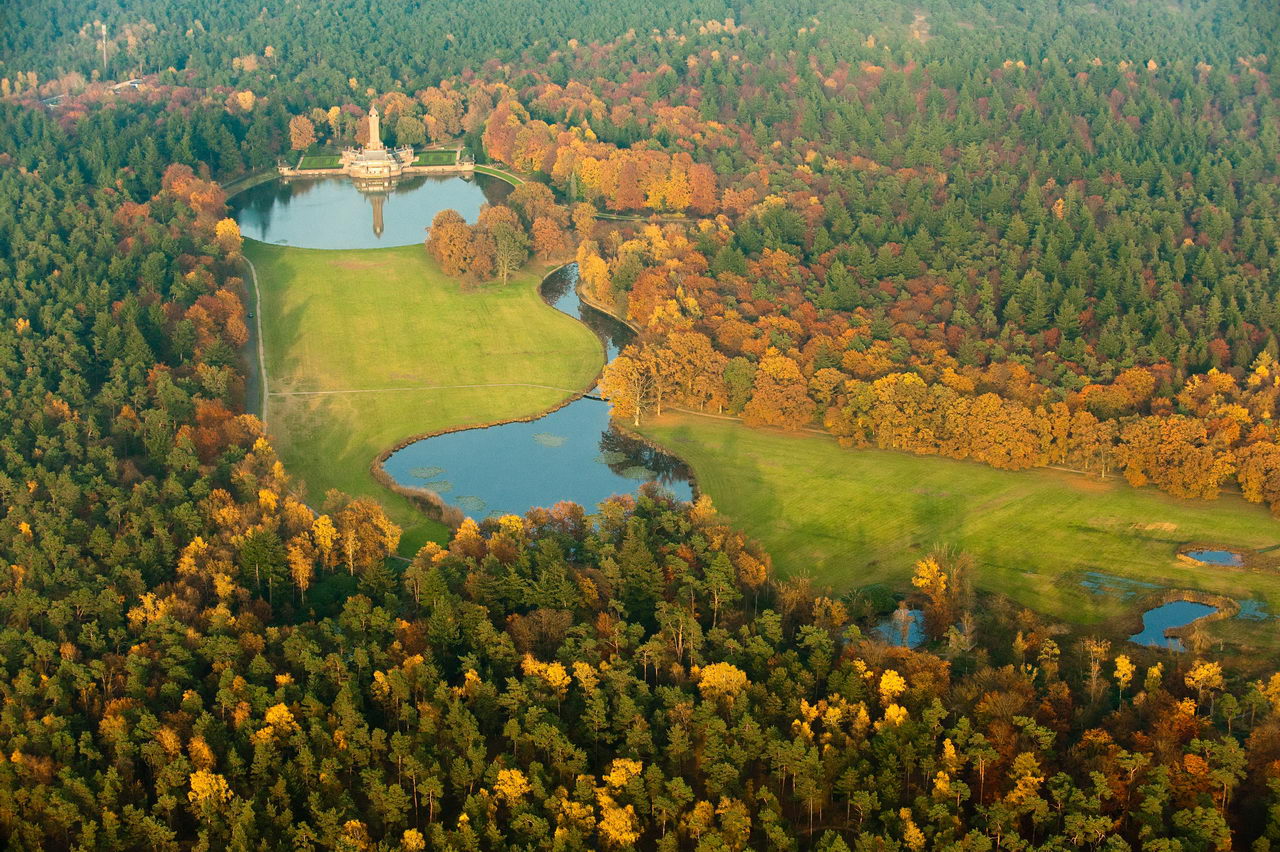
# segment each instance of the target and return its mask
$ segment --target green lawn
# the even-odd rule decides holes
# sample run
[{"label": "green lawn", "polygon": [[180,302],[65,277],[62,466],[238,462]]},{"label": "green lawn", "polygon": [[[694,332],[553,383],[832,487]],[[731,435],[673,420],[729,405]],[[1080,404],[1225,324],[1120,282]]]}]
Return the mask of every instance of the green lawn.
[{"label": "green lawn", "polygon": [[341,164],[340,156],[336,155],[312,155],[303,157],[300,162],[299,168],[303,170],[314,169],[325,169],[338,168]]},{"label": "green lawn", "polygon": [[475,165],[473,170],[477,173],[483,174],[499,178],[514,186],[518,186],[524,182],[523,179],[503,169],[491,166],[481,165]]},{"label": "green lawn", "polygon": [[[1280,574],[1191,566],[1174,559],[1178,545],[1193,540],[1253,549],[1280,544],[1280,523],[1261,507],[1227,494],[1216,501],[1181,501],[1150,489],[1134,489],[1115,477],[1103,482],[1082,475],[1050,470],[1007,472],[968,462],[885,451],[843,449],[831,438],[748,429],[736,422],[686,415],[668,415],[641,430],[692,464],[700,487],[726,516],[768,547],[781,574],[808,573],[818,585],[841,590],[881,582],[906,592],[913,562],[936,545],[953,545],[974,555],[979,562],[978,587],[1002,594],[1051,617],[1082,625],[1132,613],[1135,600],[1085,591],[1079,580],[1089,570],[1169,587],[1202,589],[1240,599],[1263,598],[1272,613],[1280,612]],[[1249,624],[1235,621],[1214,625],[1215,635],[1249,631]],[[1275,621],[1256,629],[1276,634]]]},{"label": "green lawn", "polygon": [[[384,249],[337,251],[272,246],[245,240],[245,253],[257,267],[270,394],[267,413],[268,433],[291,474],[304,482],[310,501],[319,502],[328,488],[377,497],[406,531],[403,552],[413,551],[429,538],[442,539],[445,528],[427,520],[407,501],[375,483],[369,465],[382,451],[411,436],[456,426],[507,420],[540,412],[569,397],[568,391],[588,386],[603,362],[602,344],[586,326],[544,304],[536,289],[544,270],[531,268],[505,285],[494,283],[466,288],[441,274],[420,245]],[[506,386],[502,383],[545,385],[551,388]],[[440,385],[481,385],[477,387],[435,388]]]},{"label": "green lawn", "polygon": [[420,152],[414,161],[414,165],[424,166],[447,165],[453,165],[456,160],[456,153],[452,150],[432,150]]}]

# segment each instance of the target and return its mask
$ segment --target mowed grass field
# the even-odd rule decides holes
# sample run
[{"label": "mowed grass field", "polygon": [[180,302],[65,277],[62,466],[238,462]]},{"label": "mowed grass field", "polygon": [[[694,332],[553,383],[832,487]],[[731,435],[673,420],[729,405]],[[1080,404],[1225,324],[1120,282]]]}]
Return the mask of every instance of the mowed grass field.
[{"label": "mowed grass field", "polygon": [[546,305],[536,290],[546,269],[530,267],[505,285],[494,283],[467,288],[440,273],[421,245],[381,249],[338,251],[272,246],[245,240],[245,254],[256,266],[262,295],[261,314],[270,395],[266,415],[270,438],[291,474],[304,483],[309,500],[318,505],[328,488],[377,497],[405,530],[402,552],[412,552],[428,539],[444,539],[445,527],[427,519],[407,500],[386,490],[373,479],[369,466],[381,452],[410,437],[458,426],[484,424],[527,416],[548,409],[590,383],[604,362],[601,343],[586,326]]},{"label": "mowed grass field", "polygon": [[341,164],[340,156],[336,155],[312,155],[301,158],[299,169],[323,169],[338,168]]},{"label": "mowed grass field", "polygon": [[450,165],[454,164],[457,158],[455,151],[451,150],[432,150],[419,153],[415,158],[414,165],[428,166],[441,165]]},{"label": "mowed grass field", "polygon": [[[885,451],[844,449],[832,438],[749,429],[736,422],[677,413],[646,424],[643,433],[687,460],[694,468],[700,488],[728,518],[766,545],[782,575],[808,574],[818,586],[841,591],[879,582],[907,592],[913,563],[936,545],[955,546],[978,559],[977,586],[1009,597],[1049,617],[1080,625],[1133,615],[1136,598],[1089,592],[1080,582],[1091,571],[1171,588],[1199,589],[1240,599],[1261,598],[1271,613],[1280,613],[1280,574],[1188,565],[1174,558],[1178,545],[1191,541],[1260,549],[1280,544],[1280,524],[1262,507],[1228,494],[1215,501],[1181,501],[1151,489],[1133,489],[1121,478],[1098,479],[1057,470],[1001,471],[971,462]],[[1252,630],[1277,634],[1277,621],[1261,624],[1233,620],[1212,625],[1215,637]]]}]

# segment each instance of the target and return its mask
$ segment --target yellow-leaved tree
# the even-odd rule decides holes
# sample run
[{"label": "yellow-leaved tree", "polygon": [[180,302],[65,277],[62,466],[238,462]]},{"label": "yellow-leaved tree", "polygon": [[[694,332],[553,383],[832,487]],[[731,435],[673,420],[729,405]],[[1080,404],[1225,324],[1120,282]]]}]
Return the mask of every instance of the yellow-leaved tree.
[{"label": "yellow-leaved tree", "polygon": [[531,790],[531,786],[523,772],[518,769],[503,769],[498,772],[497,780],[494,785],[494,793],[510,805],[514,805]]},{"label": "yellow-leaved tree", "polygon": [[906,690],[907,685],[905,680],[896,670],[890,669],[884,672],[880,679],[879,690],[882,704],[887,705],[894,701],[900,694]]},{"label": "yellow-leaved tree", "polygon": [[232,794],[224,776],[201,769],[191,774],[189,780],[191,789],[188,793],[189,800],[197,805],[218,804],[228,801]]},{"label": "yellow-leaved tree", "polygon": [[600,396],[612,403],[614,416],[621,418],[631,418],[634,426],[639,426],[641,414],[649,404],[654,385],[653,374],[641,360],[625,355],[619,355],[605,366],[599,385]]},{"label": "yellow-leaved tree", "polygon": [[1119,689],[1120,699],[1122,702],[1124,690],[1128,687],[1132,680],[1136,671],[1136,668],[1128,656],[1122,654],[1116,656],[1114,661],[1115,669],[1114,675]]},{"label": "yellow-leaved tree", "polygon": [[916,563],[911,582],[927,599],[925,610],[925,625],[930,639],[939,639],[956,620],[952,602],[951,585],[946,571],[937,558],[931,555]]},{"label": "yellow-leaved tree", "polygon": [[619,789],[626,786],[632,778],[639,776],[643,769],[642,761],[622,758],[612,760],[609,771],[601,777],[608,786]]},{"label": "yellow-leaved tree", "polygon": [[598,827],[600,835],[606,846],[613,848],[626,848],[632,846],[640,838],[635,811],[631,804],[621,808],[609,795],[601,795],[599,799],[602,813]]},{"label": "yellow-leaved tree", "polygon": [[241,233],[237,222],[231,218],[222,218],[215,224],[215,242],[224,253],[230,256],[241,254],[243,242]]},{"label": "yellow-leaved tree", "polygon": [[744,690],[748,683],[748,679],[745,673],[730,663],[718,662],[702,668],[698,685],[703,697],[708,700],[727,699],[731,701]]},{"label": "yellow-leaved tree", "polygon": [[314,123],[307,116],[299,115],[290,119],[289,130],[291,149],[298,151],[303,151],[315,144],[316,140]]},{"label": "yellow-leaved tree", "polygon": [[1197,662],[1184,679],[1187,687],[1196,691],[1198,696],[1198,704],[1203,705],[1207,695],[1210,699],[1210,716],[1213,712],[1215,692],[1225,688],[1225,683],[1220,662]]}]

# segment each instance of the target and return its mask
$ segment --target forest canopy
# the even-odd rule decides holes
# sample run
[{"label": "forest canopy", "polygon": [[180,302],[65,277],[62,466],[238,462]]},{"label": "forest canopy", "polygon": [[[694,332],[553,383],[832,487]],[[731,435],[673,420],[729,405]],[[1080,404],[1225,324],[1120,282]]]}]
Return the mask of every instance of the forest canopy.
[{"label": "forest canopy", "polygon": [[528,257],[578,261],[586,296],[627,316],[640,334],[602,378],[616,415],[635,423],[673,405],[742,418],[749,427],[827,430],[843,443],[970,458],[1005,469],[1065,464],[1200,499],[1230,487],[1279,510],[1280,118],[1273,66],[1280,14],[1267,0],[887,3],[653,0],[381,4],[51,0],[6,6],[0,31],[0,528],[0,840],[8,849],[1090,849],[1267,851],[1280,840],[1280,679],[1273,659],[1227,666],[1197,629],[1180,656],[1120,645],[972,591],[981,564],[947,548],[921,554],[897,598],[921,611],[925,645],[913,651],[866,628],[900,601],[880,588],[835,595],[773,572],[770,556],[702,499],[683,505],[652,489],[591,508],[565,504],[459,524],[450,539],[399,557],[400,530],[375,501],[332,492],[311,506],[244,403],[247,329],[241,239],[223,186],[271,171],[280,160],[360,143],[376,103],[390,143],[457,145],[520,174],[526,183],[471,225],[443,213],[425,250],[456,275],[504,277]]}]

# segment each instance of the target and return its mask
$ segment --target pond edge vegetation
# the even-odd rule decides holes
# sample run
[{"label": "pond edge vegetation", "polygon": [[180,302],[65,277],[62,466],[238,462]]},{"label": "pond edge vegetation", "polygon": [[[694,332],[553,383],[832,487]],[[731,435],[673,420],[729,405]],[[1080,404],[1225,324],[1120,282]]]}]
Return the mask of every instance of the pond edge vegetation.
[{"label": "pond edge vegetation", "polygon": [[1142,597],[1137,604],[1136,615],[1124,618],[1125,630],[1132,628],[1131,636],[1143,631],[1145,614],[1150,611],[1174,602],[1183,601],[1215,607],[1214,611],[1201,616],[1183,625],[1166,628],[1163,634],[1166,639],[1178,639],[1189,650],[1192,646],[1191,637],[1202,627],[1211,623],[1230,619],[1239,615],[1242,609],[1240,602],[1229,596],[1190,589],[1163,589]]},{"label": "pond edge vegetation", "polygon": [[[1275,573],[1280,572],[1280,558],[1273,553],[1262,552],[1255,549],[1194,540],[1178,546],[1176,558],[1181,562],[1203,568],[1209,565],[1228,570]],[[1242,562],[1238,565],[1211,563],[1191,557],[1188,553],[1205,550],[1230,552],[1238,556]]]}]

